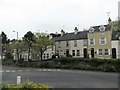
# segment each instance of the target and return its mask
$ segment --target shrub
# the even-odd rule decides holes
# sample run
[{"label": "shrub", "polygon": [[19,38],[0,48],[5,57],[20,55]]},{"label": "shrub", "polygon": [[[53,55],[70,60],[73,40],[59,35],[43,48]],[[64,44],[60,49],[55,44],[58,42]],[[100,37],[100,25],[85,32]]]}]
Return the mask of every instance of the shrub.
[{"label": "shrub", "polygon": [[48,86],[40,85],[42,84],[36,84],[32,82],[28,81],[24,82],[20,84],[3,84],[2,86],[2,90],[15,90],[13,89],[18,90],[49,90]]}]

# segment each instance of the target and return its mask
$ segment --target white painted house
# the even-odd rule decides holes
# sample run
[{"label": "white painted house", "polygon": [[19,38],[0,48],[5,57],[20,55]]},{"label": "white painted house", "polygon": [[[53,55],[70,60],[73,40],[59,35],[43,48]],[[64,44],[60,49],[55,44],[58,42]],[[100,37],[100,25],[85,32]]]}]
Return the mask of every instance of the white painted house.
[{"label": "white painted house", "polygon": [[111,44],[112,48],[112,58],[116,58],[119,59],[120,57],[120,32],[113,32],[112,35],[112,41],[111,42],[112,46]]},{"label": "white painted house", "polygon": [[59,54],[59,57],[70,57],[68,56],[77,57],[87,57],[87,31],[83,31],[79,32],[76,26],[73,33],[65,33],[62,29],[61,33],[61,37],[58,37],[55,41],[55,51],[58,56]]}]

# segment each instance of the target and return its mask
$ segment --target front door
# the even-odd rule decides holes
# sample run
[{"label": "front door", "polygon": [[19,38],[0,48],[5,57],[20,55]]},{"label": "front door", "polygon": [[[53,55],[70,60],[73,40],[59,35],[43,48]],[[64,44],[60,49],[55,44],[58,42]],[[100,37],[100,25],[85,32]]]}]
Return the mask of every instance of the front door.
[{"label": "front door", "polygon": [[91,48],[91,58],[94,58],[94,48]]},{"label": "front door", "polygon": [[112,48],[112,58],[116,58],[116,48]]},{"label": "front door", "polygon": [[87,48],[84,48],[84,58],[87,58]]},{"label": "front door", "polygon": [[70,56],[69,55],[69,50],[67,48],[66,53],[66,57]]}]

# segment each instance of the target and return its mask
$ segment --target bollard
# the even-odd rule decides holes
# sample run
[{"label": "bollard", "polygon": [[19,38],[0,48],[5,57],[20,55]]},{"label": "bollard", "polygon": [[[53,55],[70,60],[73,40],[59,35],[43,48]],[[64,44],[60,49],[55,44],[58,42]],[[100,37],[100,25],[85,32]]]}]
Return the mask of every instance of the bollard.
[{"label": "bollard", "polygon": [[17,84],[20,84],[21,82],[21,76],[17,76]]}]

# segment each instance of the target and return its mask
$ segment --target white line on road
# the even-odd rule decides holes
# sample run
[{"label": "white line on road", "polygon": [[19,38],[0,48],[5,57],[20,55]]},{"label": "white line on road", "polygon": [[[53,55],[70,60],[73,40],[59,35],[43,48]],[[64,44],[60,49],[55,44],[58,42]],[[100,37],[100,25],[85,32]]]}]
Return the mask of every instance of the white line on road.
[{"label": "white line on road", "polygon": [[28,72],[31,70],[26,70]]},{"label": "white line on road", "polygon": [[6,70],[5,72],[10,72],[10,70]]},{"label": "white line on road", "polygon": [[1,71],[0,72],[5,72],[3,70]]},{"label": "white line on road", "polygon": [[38,69],[37,71],[42,71],[42,69]]},{"label": "white line on road", "polygon": [[47,71],[51,71],[51,69],[47,69]]},{"label": "white line on road", "polygon": [[16,70],[11,70],[11,72],[16,72]]},{"label": "white line on road", "polygon": [[47,71],[47,69],[43,69],[43,71]]},{"label": "white line on road", "polygon": [[56,71],[56,69],[52,69],[52,71]]},{"label": "white line on road", "polygon": [[24,70],[18,70],[18,72],[22,72]]},{"label": "white line on road", "polygon": [[62,69],[57,69],[57,71],[60,71]]}]

